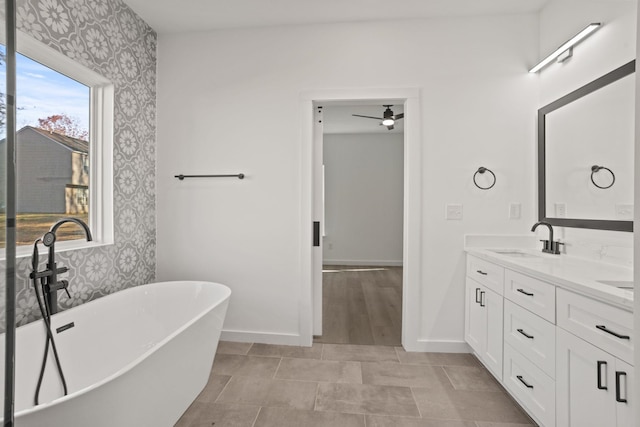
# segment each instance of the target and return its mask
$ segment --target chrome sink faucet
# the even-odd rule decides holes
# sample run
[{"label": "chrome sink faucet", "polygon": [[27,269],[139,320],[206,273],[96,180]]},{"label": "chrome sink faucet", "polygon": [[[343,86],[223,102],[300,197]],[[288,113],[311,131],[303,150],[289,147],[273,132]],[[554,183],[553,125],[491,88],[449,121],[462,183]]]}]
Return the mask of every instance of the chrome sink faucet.
[{"label": "chrome sink faucet", "polygon": [[41,271],[34,271],[30,274],[32,279],[41,279],[45,296],[45,303],[49,311],[49,316],[58,312],[57,297],[57,291],[64,290],[70,298],[68,290],[69,284],[67,280],[62,280],[58,281],[57,276],[68,271],[69,267],[62,267],[58,268],[55,259],[55,242],[57,238],[56,233],[59,227],[66,223],[72,222],[81,226],[84,232],[87,241],[92,241],[92,236],[88,225],[80,219],[68,217],[70,218],[64,218],[56,222],[40,239],[45,246],[48,247],[48,259],[45,270]]},{"label": "chrome sink faucet", "polygon": [[543,225],[548,227],[549,231],[549,240],[541,240],[543,244],[542,252],[553,254],[560,254],[559,246],[565,244],[560,242],[554,241],[554,233],[552,225],[547,222],[542,221],[535,223],[531,229],[533,233],[539,225]]}]

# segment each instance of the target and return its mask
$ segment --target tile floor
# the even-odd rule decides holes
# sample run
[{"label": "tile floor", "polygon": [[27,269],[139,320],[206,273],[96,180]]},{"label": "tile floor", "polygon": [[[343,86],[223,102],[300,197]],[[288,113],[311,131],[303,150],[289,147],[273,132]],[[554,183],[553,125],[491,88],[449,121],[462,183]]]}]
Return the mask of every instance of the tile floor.
[{"label": "tile floor", "polygon": [[178,422],[176,427],[314,427],[319,426],[346,427],[531,427],[535,425],[473,356],[468,354],[408,353],[399,347],[315,343],[312,347],[296,347],[243,343],[221,342],[207,386]]}]

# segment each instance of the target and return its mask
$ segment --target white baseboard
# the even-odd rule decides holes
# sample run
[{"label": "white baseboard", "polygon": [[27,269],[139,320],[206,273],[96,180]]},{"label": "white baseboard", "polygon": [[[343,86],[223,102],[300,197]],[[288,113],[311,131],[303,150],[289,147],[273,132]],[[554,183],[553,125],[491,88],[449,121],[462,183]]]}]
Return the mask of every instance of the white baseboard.
[{"label": "white baseboard", "polygon": [[300,335],[296,334],[261,332],[248,331],[228,330],[223,330],[221,334],[220,340],[226,341],[252,343],[298,346],[306,346]]},{"label": "white baseboard", "polygon": [[406,344],[405,350],[411,352],[426,352],[449,353],[472,353],[472,350],[466,342],[462,341],[449,341],[419,340],[413,343]]},{"label": "white baseboard", "polygon": [[[300,335],[296,334],[262,332],[230,330],[223,330],[221,334],[220,340],[226,341],[280,345],[299,346],[308,346]],[[463,341],[447,341],[419,340],[404,346],[405,350],[409,352],[426,352],[449,353],[471,353],[473,352],[469,345]]]},{"label": "white baseboard", "polygon": [[323,259],[323,265],[328,265],[351,266],[391,266],[389,267],[403,266],[403,261],[383,260],[337,260]]}]

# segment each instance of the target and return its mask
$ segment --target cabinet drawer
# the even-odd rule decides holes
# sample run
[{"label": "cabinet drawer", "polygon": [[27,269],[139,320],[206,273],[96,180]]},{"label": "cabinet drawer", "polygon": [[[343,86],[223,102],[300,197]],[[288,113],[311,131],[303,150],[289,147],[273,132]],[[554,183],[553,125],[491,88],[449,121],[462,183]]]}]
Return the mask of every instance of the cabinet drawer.
[{"label": "cabinet drawer", "polygon": [[596,300],[562,289],[558,289],[558,326],[580,337],[601,349],[633,365],[633,313],[617,308]]},{"label": "cabinet drawer", "polygon": [[543,319],[520,307],[512,302],[507,300],[504,306],[504,334],[505,342],[509,344],[546,373],[550,378],[555,378],[555,325]]},{"label": "cabinet drawer", "polygon": [[550,322],[555,324],[555,296],[556,286],[510,270],[506,270],[505,277],[504,293],[505,297],[524,308],[545,319]]},{"label": "cabinet drawer", "polygon": [[505,271],[503,267],[497,265],[470,255],[467,258],[467,276],[472,278],[500,295],[503,295],[503,287]]},{"label": "cabinet drawer", "polygon": [[509,345],[505,343],[504,352],[504,374],[503,381],[505,386],[511,393],[523,406],[532,417],[543,426],[547,427],[551,427],[555,426],[555,381],[549,377],[547,375]]}]

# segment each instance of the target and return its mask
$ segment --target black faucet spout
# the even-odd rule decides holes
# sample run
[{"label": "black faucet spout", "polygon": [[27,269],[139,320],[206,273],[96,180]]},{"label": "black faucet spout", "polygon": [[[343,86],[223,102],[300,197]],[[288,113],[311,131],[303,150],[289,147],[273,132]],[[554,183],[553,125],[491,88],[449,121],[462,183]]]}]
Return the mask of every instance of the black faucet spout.
[{"label": "black faucet spout", "polygon": [[93,240],[91,232],[87,224],[83,221],[77,218],[68,217],[59,220],[51,227],[49,231],[55,234],[58,228],[62,225],[66,223],[71,222],[78,224],[82,227],[86,237],[87,242]]},{"label": "black faucet spout", "polygon": [[66,223],[74,223],[82,227],[87,241],[93,241],[91,232],[87,224],[83,221],[77,218],[68,217],[58,220],[43,237],[42,240],[43,244],[48,247],[48,252],[47,275],[45,279],[46,283],[45,289],[46,293],[46,302],[50,314],[54,314],[58,312],[57,299],[57,294],[59,290],[65,290],[69,296],[68,288],[68,282],[65,280],[58,282],[57,275],[68,271],[68,267],[64,267],[58,268],[55,259],[55,242],[57,238],[56,233],[59,227]]},{"label": "black faucet spout", "polygon": [[531,231],[534,232],[538,226],[543,225],[549,228],[549,240],[541,240],[544,244],[542,252],[558,255],[560,254],[559,246],[564,244],[563,243],[554,241],[554,233],[552,225],[550,223],[543,221],[539,221],[532,226]]},{"label": "black faucet spout", "polygon": [[532,226],[531,231],[534,232],[538,226],[543,225],[548,227],[549,231],[549,241],[552,242],[553,242],[554,233],[552,225],[550,223],[542,221],[536,223]]}]

